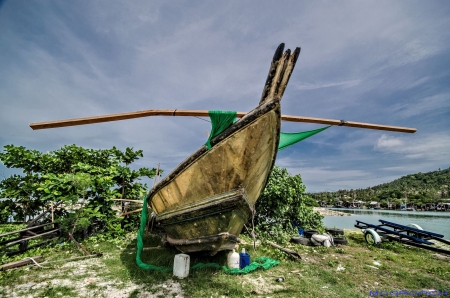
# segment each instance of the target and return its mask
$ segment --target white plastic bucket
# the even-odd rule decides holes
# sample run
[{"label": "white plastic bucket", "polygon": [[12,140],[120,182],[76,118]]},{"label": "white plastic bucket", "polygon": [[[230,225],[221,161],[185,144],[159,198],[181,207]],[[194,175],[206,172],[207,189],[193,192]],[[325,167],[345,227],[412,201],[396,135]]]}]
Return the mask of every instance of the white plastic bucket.
[{"label": "white plastic bucket", "polygon": [[232,252],[231,252],[228,254],[227,265],[229,269],[239,269],[240,267],[240,257],[238,253],[233,249]]},{"label": "white plastic bucket", "polygon": [[190,263],[190,256],[186,254],[177,254],[174,259],[173,274],[175,276],[181,279],[188,277],[189,273]]}]

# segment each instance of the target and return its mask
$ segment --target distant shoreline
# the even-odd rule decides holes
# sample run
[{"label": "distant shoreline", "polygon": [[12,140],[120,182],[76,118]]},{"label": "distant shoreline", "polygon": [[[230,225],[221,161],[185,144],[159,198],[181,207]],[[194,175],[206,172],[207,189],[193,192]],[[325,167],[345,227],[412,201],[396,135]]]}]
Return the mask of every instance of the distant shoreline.
[{"label": "distant shoreline", "polygon": [[314,207],[313,209],[321,214],[321,215],[326,216],[351,216],[351,214],[343,212],[332,210],[326,209],[328,208],[318,207]]}]

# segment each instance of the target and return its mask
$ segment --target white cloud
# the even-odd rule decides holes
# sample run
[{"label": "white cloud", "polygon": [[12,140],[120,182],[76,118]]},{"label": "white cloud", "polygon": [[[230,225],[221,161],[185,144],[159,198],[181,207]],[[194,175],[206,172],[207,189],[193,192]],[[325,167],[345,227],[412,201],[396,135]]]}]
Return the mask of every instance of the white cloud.
[{"label": "white cloud", "polygon": [[337,82],[317,83],[295,82],[293,87],[297,89],[298,90],[311,90],[323,88],[338,87],[345,88],[349,88],[358,85],[362,81],[358,80],[347,80],[349,81]]},{"label": "white cloud", "polygon": [[398,138],[394,137],[391,137],[386,135],[382,135],[378,140],[376,147],[378,149],[387,151],[390,150],[394,150],[394,152],[396,148],[398,148],[404,144],[403,141]]},{"label": "white cloud", "polygon": [[434,162],[438,161],[443,162],[450,160],[450,135],[445,132],[440,132],[436,133],[431,133],[423,135],[419,137],[413,138],[390,137],[383,135],[379,138],[375,149],[387,154],[396,154],[398,159],[421,159],[420,163],[429,162]]},{"label": "white cloud", "polygon": [[437,114],[446,113],[450,112],[450,93],[442,93],[422,98],[413,102],[408,102],[394,105],[392,108],[392,112],[399,117],[407,118],[419,115],[423,115],[427,113],[433,114]]}]

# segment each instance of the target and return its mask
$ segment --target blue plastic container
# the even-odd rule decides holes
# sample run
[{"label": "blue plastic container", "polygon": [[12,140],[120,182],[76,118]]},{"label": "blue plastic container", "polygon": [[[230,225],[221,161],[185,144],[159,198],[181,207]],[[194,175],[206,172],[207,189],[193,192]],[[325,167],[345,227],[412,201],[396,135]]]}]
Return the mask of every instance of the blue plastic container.
[{"label": "blue plastic container", "polygon": [[239,254],[240,258],[240,264],[239,262],[240,268],[241,270],[250,264],[250,256],[249,254],[245,252],[245,248],[243,248],[241,253]]},{"label": "blue plastic container", "polygon": [[298,233],[300,236],[304,236],[304,229],[302,228],[298,228]]}]

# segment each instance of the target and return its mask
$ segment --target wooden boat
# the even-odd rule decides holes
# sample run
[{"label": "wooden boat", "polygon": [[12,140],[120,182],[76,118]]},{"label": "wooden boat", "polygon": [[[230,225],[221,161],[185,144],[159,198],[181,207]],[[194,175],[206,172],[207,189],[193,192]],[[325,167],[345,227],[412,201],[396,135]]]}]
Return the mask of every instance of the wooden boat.
[{"label": "wooden boat", "polygon": [[203,146],[185,160],[149,192],[148,198],[153,210],[157,215],[156,219],[165,228],[168,242],[183,252],[205,251],[212,255],[221,250],[231,249],[240,241],[238,237],[252,212],[254,206],[266,184],[277,154],[281,123],[280,100],[286,87],[300,51],[299,47],[291,54],[289,49],[283,54],[284,44],[280,44],[275,53],[260,103],[257,107],[212,140],[210,150]]}]

